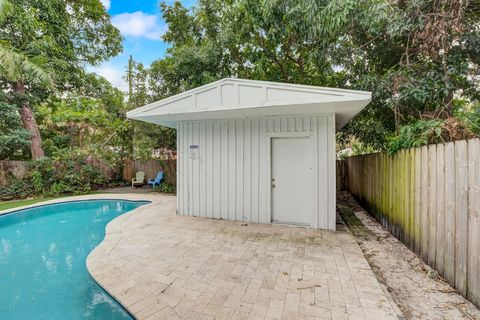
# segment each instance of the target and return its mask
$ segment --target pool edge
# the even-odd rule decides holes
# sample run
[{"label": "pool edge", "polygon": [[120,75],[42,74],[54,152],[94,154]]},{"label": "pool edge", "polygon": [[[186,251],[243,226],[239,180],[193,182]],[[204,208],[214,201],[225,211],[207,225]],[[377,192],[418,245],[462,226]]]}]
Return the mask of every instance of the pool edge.
[{"label": "pool edge", "polygon": [[[65,203],[77,202],[96,201],[100,200],[113,201],[119,201],[140,202],[147,201],[152,202],[148,200],[134,200],[118,198],[103,198],[81,199],[67,199],[63,198],[61,199],[57,199],[47,200],[44,202],[37,203],[3,210],[0,211],[0,216],[1,216],[13,213],[24,210],[29,209],[48,206]],[[77,196],[72,196],[75,197]]]},{"label": "pool edge", "polygon": [[81,195],[49,200],[42,202],[4,210],[0,211],[0,217],[7,215],[13,214],[20,211],[59,204],[75,202],[100,201],[104,200],[109,201],[147,202],[145,204],[124,213],[109,221],[105,227],[105,235],[101,242],[90,251],[86,258],[85,262],[87,271],[90,276],[100,288],[121,306],[129,316],[136,320],[138,319],[132,310],[127,307],[125,303],[110,290],[109,291],[108,286],[101,282],[94,274],[91,269],[95,267],[89,264],[94,264],[96,263],[91,261],[91,257],[100,246],[103,246],[111,232],[109,232],[109,227],[113,224],[117,223],[122,220],[127,218],[133,214],[137,213],[152,206],[160,204],[165,195],[155,194],[115,194],[115,197],[111,197],[112,194]]},{"label": "pool edge", "polygon": [[[112,244],[112,236],[115,232],[108,231],[113,225],[124,222],[121,220],[126,220],[131,216],[139,213],[145,210],[162,203],[161,196],[157,195],[156,199],[144,200],[142,201],[149,201],[149,203],[138,207],[112,219],[105,227],[105,234],[104,238],[88,255],[86,259],[86,267],[88,272],[97,285],[101,288],[125,310],[133,319],[137,320],[139,319],[131,309],[123,302],[121,297],[119,297],[109,289],[107,284],[103,283],[93,269],[98,268],[96,259],[98,259],[95,255],[101,254],[100,250],[105,250],[104,246],[109,246],[108,251],[110,251],[115,247],[119,240]],[[109,259],[109,255],[105,255],[104,258]],[[113,264],[109,262],[110,267],[111,269]]]}]

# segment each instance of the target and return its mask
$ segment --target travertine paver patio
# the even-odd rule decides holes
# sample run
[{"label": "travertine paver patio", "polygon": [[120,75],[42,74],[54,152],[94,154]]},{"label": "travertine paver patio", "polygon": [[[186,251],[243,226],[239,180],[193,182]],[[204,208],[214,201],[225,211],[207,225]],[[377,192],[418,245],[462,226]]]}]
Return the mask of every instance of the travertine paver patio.
[{"label": "travertine paver patio", "polygon": [[138,319],[395,319],[396,314],[352,236],[345,232],[332,232],[276,225],[248,224],[175,215],[175,197],[149,195],[126,195],[121,198],[152,200],[150,204],[118,217],[108,225],[106,238],[88,257],[87,266],[96,280],[115,297]]}]

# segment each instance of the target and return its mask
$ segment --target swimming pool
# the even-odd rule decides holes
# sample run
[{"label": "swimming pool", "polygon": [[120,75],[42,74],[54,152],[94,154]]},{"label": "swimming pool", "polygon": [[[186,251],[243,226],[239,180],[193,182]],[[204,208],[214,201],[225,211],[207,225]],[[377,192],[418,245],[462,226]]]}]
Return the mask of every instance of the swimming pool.
[{"label": "swimming pool", "polygon": [[0,319],[7,319],[131,319],[130,315],[91,278],[86,267],[86,257],[104,238],[106,224],[117,216],[147,203],[146,201],[137,202],[121,200],[88,200],[46,205],[17,211],[0,216]]}]

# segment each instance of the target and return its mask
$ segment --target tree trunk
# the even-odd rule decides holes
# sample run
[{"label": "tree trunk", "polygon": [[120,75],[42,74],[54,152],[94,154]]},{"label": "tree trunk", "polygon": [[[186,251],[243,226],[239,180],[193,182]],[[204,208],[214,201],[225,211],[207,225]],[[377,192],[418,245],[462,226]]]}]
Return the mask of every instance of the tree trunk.
[{"label": "tree trunk", "polygon": [[444,97],[444,102],[445,110],[447,111],[447,115],[450,116],[454,115],[453,114],[453,101],[454,95],[452,90],[449,90],[445,98]]},{"label": "tree trunk", "polygon": [[[32,159],[35,160],[45,157],[44,152],[42,145],[42,141],[40,133],[32,110],[27,99],[21,99],[21,105],[19,111],[24,128],[31,133],[31,151]],[[25,88],[23,82],[16,82],[13,87],[14,92],[20,96],[25,96]]]}]

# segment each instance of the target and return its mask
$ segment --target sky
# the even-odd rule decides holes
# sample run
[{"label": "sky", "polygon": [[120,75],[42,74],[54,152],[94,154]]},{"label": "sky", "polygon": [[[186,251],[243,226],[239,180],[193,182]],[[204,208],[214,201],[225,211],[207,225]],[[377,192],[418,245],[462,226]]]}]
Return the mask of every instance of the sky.
[{"label": "sky", "polygon": [[[161,16],[159,4],[160,0],[99,0],[111,16],[112,22],[120,31],[124,38],[123,43],[123,52],[117,56],[98,66],[88,67],[88,71],[96,73],[106,78],[112,85],[125,91],[127,90],[127,84],[122,78],[125,72],[130,54],[134,60],[140,62],[148,66],[152,61],[163,57],[168,46],[162,41],[161,37],[168,28]],[[188,8],[195,4],[196,0],[181,0],[182,4]],[[173,4],[173,0],[164,1],[169,4]]]}]

